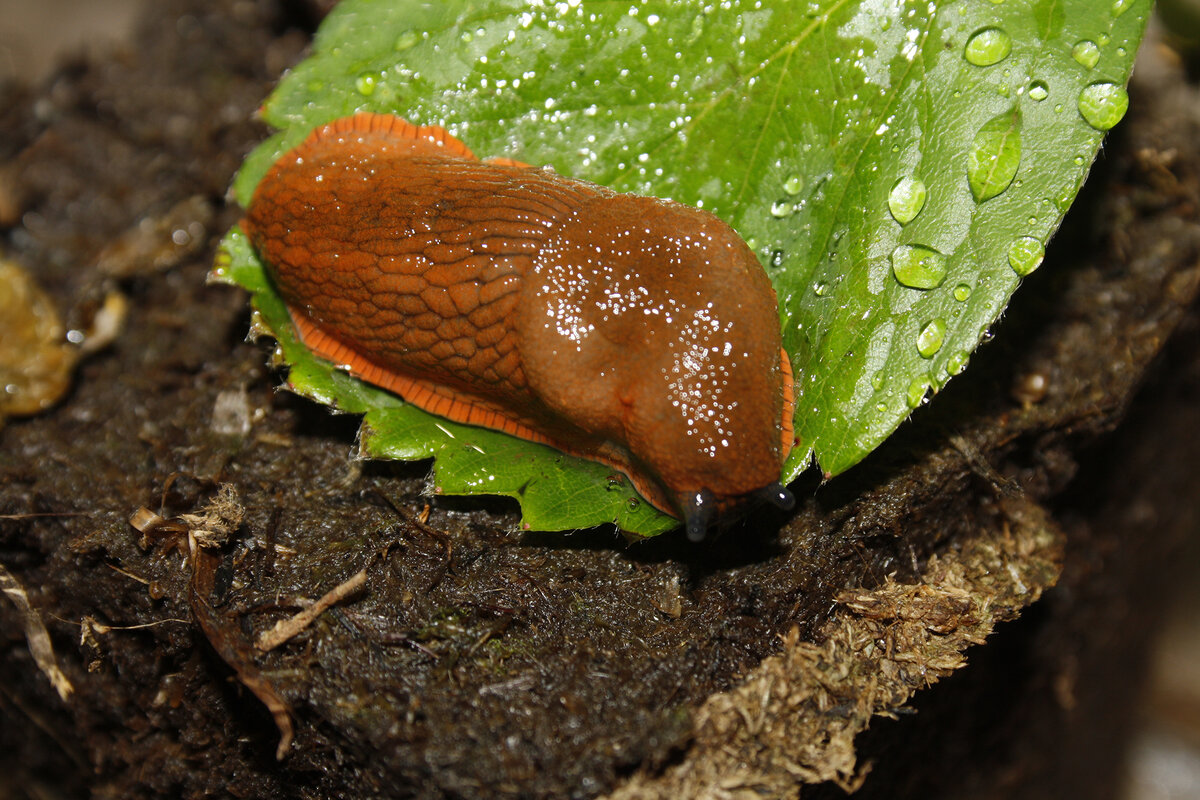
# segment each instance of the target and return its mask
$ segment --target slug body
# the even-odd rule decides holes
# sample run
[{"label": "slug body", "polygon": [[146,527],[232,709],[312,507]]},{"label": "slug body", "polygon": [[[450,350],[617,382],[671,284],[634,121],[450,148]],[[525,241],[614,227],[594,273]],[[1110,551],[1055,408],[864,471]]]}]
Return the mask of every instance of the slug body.
[{"label": "slug body", "polygon": [[779,502],[791,499],[777,482],[793,437],[790,361],[782,351],[774,291],[755,256],[733,230],[710,213],[668,201],[625,194],[504,159],[479,162],[463,144],[438,127],[418,127],[389,115],[360,114],[325,124],[275,164],[258,186],[243,223],[309,349],[427,410],[457,421],[498,429],[612,466],[626,475],[645,498],[663,511],[688,518],[690,534],[702,535],[708,514],[766,486]]}]

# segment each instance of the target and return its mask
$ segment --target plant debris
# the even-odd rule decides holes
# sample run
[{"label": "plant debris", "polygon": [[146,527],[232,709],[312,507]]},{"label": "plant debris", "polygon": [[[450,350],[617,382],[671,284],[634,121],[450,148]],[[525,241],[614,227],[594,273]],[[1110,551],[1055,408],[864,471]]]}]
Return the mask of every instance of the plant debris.
[{"label": "plant debris", "polygon": [[27,644],[37,666],[47,678],[64,702],[69,699],[74,690],[73,685],[59,667],[48,632],[38,613],[30,603],[26,591],[4,565],[0,563],[0,589],[17,608],[23,620]]},{"label": "plant debris", "polygon": [[69,387],[71,374],[78,357],[78,351],[66,340],[64,328],[57,310],[49,297],[26,271],[10,261],[0,261],[0,426],[5,417],[33,415],[51,407],[61,399]]},{"label": "plant debris", "polygon": [[336,586],[312,604],[295,615],[280,621],[273,627],[259,635],[255,641],[255,645],[259,650],[267,652],[288,641],[309,626],[317,617],[336,604],[358,592],[366,584],[367,572],[363,569],[345,581]]}]

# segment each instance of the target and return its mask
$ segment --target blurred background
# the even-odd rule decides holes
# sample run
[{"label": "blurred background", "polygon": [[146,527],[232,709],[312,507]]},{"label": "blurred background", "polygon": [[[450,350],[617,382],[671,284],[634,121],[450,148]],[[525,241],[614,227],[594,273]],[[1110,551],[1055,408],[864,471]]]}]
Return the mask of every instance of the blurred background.
[{"label": "blurred background", "polygon": [[90,48],[101,47],[123,40],[131,30],[142,0],[0,0],[0,80],[13,79],[35,82],[47,76],[55,64],[70,55],[88,52]]},{"label": "blurred background", "polygon": [[[1197,578],[1181,596],[1167,619],[1155,653],[1150,678],[1145,690],[1141,726],[1132,741],[1125,800],[1193,800],[1200,797],[1200,558],[1200,548],[1193,546],[1191,552]],[[0,81],[15,80],[35,85],[51,77],[56,67],[87,54],[120,47],[136,23],[138,10],[146,0],[0,0]],[[1192,29],[1191,14],[1180,15],[1180,6],[1176,4],[1170,17],[1174,29]]]}]

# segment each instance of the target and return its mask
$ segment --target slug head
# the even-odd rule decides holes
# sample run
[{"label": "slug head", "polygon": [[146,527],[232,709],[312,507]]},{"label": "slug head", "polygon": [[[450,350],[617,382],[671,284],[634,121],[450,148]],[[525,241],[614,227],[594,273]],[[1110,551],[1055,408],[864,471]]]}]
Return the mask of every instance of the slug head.
[{"label": "slug head", "polygon": [[533,362],[522,352],[522,362],[532,387],[584,429],[625,450],[633,469],[629,476],[652,503],[687,519],[689,535],[698,536],[706,528],[709,516],[764,488],[784,504],[791,497],[777,484],[790,439],[790,375],[781,360],[781,338],[774,292],[757,258],[731,228],[709,213],[675,203],[627,195],[607,195],[579,212],[547,241],[535,265],[530,302],[540,309],[528,316],[535,321],[523,338],[527,346],[537,343],[540,356]]},{"label": "slug head", "polygon": [[784,384],[792,379],[784,367],[774,292],[752,251],[725,225],[709,215],[684,208],[693,225],[692,242],[702,242],[703,247],[686,247],[659,262],[669,269],[663,283],[671,288],[663,307],[672,313],[650,314],[642,330],[649,347],[630,353],[631,369],[641,376],[625,424],[631,451],[646,462],[673,496],[675,508],[687,519],[689,536],[697,536],[706,528],[707,518],[768,486],[777,486],[785,453],[783,419],[791,413]]}]

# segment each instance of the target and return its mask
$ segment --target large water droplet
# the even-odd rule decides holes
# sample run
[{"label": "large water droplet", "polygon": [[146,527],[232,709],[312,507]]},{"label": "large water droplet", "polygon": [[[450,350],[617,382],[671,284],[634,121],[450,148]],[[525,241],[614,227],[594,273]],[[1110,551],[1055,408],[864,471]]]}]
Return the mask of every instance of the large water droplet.
[{"label": "large water droplet", "polygon": [[1113,17],[1117,17],[1121,15],[1133,4],[1134,0],[1113,0],[1110,9]]},{"label": "large water droplet", "polygon": [[927,193],[926,187],[922,180],[904,176],[893,185],[888,198],[888,202],[890,213],[901,225],[905,225],[916,217],[921,211],[926,201]]},{"label": "large water droplet", "polygon": [[935,318],[926,324],[917,337],[916,346],[919,353],[923,358],[932,358],[941,348],[944,342],[947,327],[944,318]]},{"label": "large water droplet", "polygon": [[1077,63],[1089,70],[1095,67],[1099,60],[1101,54],[1100,47],[1094,42],[1090,40],[1081,40],[1075,44],[1072,50],[1072,56]]},{"label": "large water droplet", "polygon": [[784,218],[790,216],[795,211],[793,204],[787,201],[781,200],[771,204],[770,212],[774,218]]},{"label": "large water droplet", "polygon": [[785,192],[790,195],[795,195],[804,189],[804,180],[801,176],[795,175],[790,177],[784,182],[783,187]]},{"label": "large water droplet", "polygon": [[917,377],[912,380],[909,385],[906,392],[906,399],[907,405],[911,408],[915,408],[921,405],[925,402],[931,386],[930,380],[924,377]]},{"label": "large water droplet", "polygon": [[960,283],[953,289],[953,297],[960,302],[965,302],[971,296],[971,287],[965,283]]},{"label": "large water droplet", "polygon": [[900,245],[894,249],[891,255],[893,273],[901,284],[911,288],[922,289],[931,289],[941,285],[946,276],[947,260],[945,255],[934,249],[921,245]]},{"label": "large water droplet", "polygon": [[1001,194],[1008,188],[1017,172],[1021,159],[1020,112],[1015,108],[998,115],[984,124],[976,135],[969,155],[967,168],[970,187],[977,202],[981,202]]},{"label": "large water droplet", "polygon": [[1003,29],[995,27],[987,27],[976,32],[968,39],[964,52],[964,57],[968,62],[977,66],[989,66],[1001,62],[1010,54],[1012,46],[1012,39]]},{"label": "large water droplet", "polygon": [[1030,85],[1028,94],[1031,99],[1039,102],[1045,100],[1048,96],[1048,85],[1045,81],[1039,80],[1034,80]]},{"label": "large water droplet", "polygon": [[1031,273],[1041,264],[1045,254],[1044,246],[1040,240],[1032,237],[1020,237],[1011,244],[1008,253],[1009,264],[1016,274],[1023,277]]},{"label": "large water droplet", "polygon": [[1128,108],[1129,99],[1126,90],[1121,86],[1108,82],[1102,82],[1089,85],[1083,89],[1078,98],[1078,106],[1080,113],[1088,124],[1098,130],[1105,131],[1110,129],[1122,119]]}]

